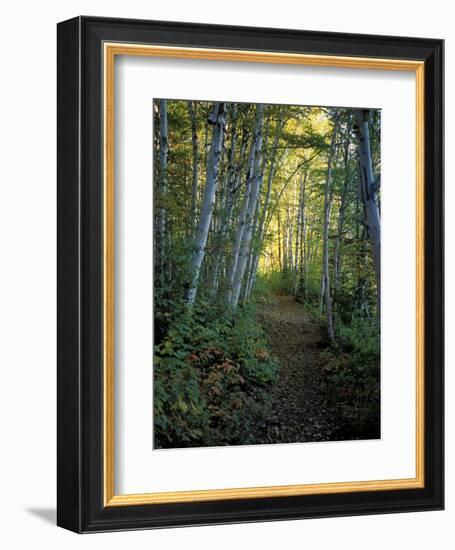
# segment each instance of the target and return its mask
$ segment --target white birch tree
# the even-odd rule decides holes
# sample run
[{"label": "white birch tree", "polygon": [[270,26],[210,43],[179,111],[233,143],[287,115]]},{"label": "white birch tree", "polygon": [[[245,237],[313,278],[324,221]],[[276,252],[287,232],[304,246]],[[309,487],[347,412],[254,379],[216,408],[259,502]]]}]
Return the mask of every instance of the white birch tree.
[{"label": "white birch tree", "polygon": [[158,200],[160,204],[157,210],[156,222],[157,240],[157,248],[156,252],[157,256],[156,267],[159,271],[159,276],[161,279],[164,275],[165,237],[166,215],[166,210],[163,203],[165,199],[167,184],[167,170],[169,146],[168,133],[167,100],[159,100],[159,160],[158,183],[157,187],[159,195]]},{"label": "white birch tree", "polygon": [[381,237],[380,216],[377,201],[377,194],[379,187],[379,178],[374,178],[371,151],[369,126],[370,110],[356,110],[356,116],[358,128],[359,148],[360,182],[360,194],[365,208],[367,229],[367,233],[371,244],[373,261],[375,271],[378,294],[378,302],[380,294],[380,274],[381,266],[380,249]]},{"label": "white birch tree", "polygon": [[249,258],[254,218],[258,196],[262,182],[262,174],[261,170],[262,162],[262,140],[263,138],[262,131],[264,112],[264,105],[259,103],[256,107],[256,113],[254,133],[254,140],[255,144],[254,151],[253,174],[245,221],[235,274],[232,293],[231,306],[235,312],[238,304],[240,293],[248,258]]},{"label": "white birch tree", "polygon": [[323,234],[323,254],[322,277],[322,290],[321,294],[323,294],[326,314],[328,335],[331,342],[334,343],[335,339],[333,321],[332,301],[330,287],[329,256],[329,232],[331,208],[333,195],[332,190],[332,174],[336,148],[336,140],[339,122],[337,114],[335,115],[334,126],[332,132],[331,142],[329,152],[326,177],[324,197],[324,211]]},{"label": "white birch tree", "polygon": [[199,176],[198,173],[199,153],[199,149],[197,131],[197,123],[195,102],[188,101],[188,111],[191,123],[192,154],[192,190],[191,199],[190,218],[190,222],[194,227],[196,224],[196,208]]},{"label": "white birch tree", "polygon": [[241,245],[245,226],[250,197],[250,192],[254,175],[254,163],[256,146],[256,142],[253,136],[249,155],[245,189],[240,209],[238,221],[234,239],[231,257],[228,268],[225,285],[225,302],[228,306],[232,305],[232,298],[233,294],[234,280],[236,273],[239,255]]},{"label": "white birch tree", "polygon": [[272,186],[275,174],[276,166],[276,154],[278,143],[282,133],[285,121],[284,113],[280,112],[270,155],[269,171],[268,172],[265,199],[257,230],[257,239],[258,243],[257,247],[254,251],[252,259],[251,271],[249,275],[249,279],[247,285],[246,297],[247,299],[250,295],[256,279],[261,249],[264,240],[266,228],[266,219],[270,203]]},{"label": "white birch tree", "polygon": [[190,287],[187,296],[187,302],[189,306],[193,305],[196,298],[199,276],[202,263],[204,258],[206,245],[214,207],[218,178],[218,172],[223,140],[226,114],[225,104],[219,102],[215,104],[213,109],[209,116],[208,121],[212,126],[212,136],[210,148],[207,161],[206,182],[200,216],[196,231],[191,264],[191,272]]}]

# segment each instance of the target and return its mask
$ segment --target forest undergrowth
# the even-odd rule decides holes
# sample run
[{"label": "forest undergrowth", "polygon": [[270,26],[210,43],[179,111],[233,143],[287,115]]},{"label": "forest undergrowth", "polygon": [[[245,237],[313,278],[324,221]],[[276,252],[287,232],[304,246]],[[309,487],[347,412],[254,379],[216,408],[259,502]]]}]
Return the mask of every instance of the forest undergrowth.
[{"label": "forest undergrowth", "polygon": [[310,304],[306,305],[288,293],[286,279],[277,275],[259,278],[254,298],[233,317],[203,298],[193,310],[175,308],[176,304],[169,304],[159,324],[166,336],[156,348],[155,369],[155,447],[163,448],[303,442],[376,438],[380,436],[379,415],[379,356],[374,327],[366,334],[364,323],[353,324],[349,327],[337,322],[338,344],[331,345],[323,319]]},{"label": "forest undergrowth", "polygon": [[254,426],[266,416],[271,404],[271,390],[279,372],[279,363],[271,352],[267,335],[257,320],[258,302],[254,300],[238,311],[236,316],[229,315],[217,306],[202,299],[190,310],[184,307],[180,308],[174,304],[168,304],[160,321],[160,330],[167,334],[155,350],[155,446],[159,448],[230,445],[254,443]]}]

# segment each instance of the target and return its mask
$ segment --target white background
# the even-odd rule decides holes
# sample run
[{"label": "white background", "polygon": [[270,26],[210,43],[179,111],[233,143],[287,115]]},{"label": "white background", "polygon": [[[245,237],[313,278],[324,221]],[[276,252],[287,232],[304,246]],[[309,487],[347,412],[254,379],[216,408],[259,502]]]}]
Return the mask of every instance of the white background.
[{"label": "white background", "polygon": [[[134,57],[122,57],[116,63],[116,294],[115,298],[116,346],[116,432],[116,494],[333,482],[410,478],[415,477],[415,100],[415,74],[407,72],[359,70],[293,66]],[[381,166],[382,272],[381,391],[381,440],[256,446],[243,446],[153,451],[152,422],[153,347],[150,336],[153,332],[153,256],[149,251],[153,251],[153,132],[153,97],[172,97],[214,99],[292,104],[357,106],[381,108]]]},{"label": "white background", "polygon": [[[306,3],[281,0],[279,4],[260,1],[231,0],[221,4],[208,0],[153,2],[149,0],[68,0],[64,2],[18,2],[3,7],[2,17],[1,147],[0,180],[2,189],[0,202],[1,290],[1,364],[3,376],[0,400],[1,437],[0,472],[1,542],[9,548],[24,548],[37,545],[48,548],[99,548],[100,544],[120,549],[128,545],[135,548],[209,548],[256,547],[267,548],[286,547],[376,549],[407,547],[415,549],[433,548],[446,549],[453,547],[454,501],[454,406],[449,402],[447,406],[447,464],[447,510],[443,512],[297,521],[293,522],[211,527],[78,536],[54,527],[55,493],[55,238],[55,23],[78,14],[164,19],[337,31],[436,37],[447,39],[447,152],[454,150],[453,125],[455,87],[453,58],[453,14],[449,13],[449,3],[441,0],[431,2],[384,0],[365,10],[365,4],[349,0]],[[455,297],[452,284],[447,286],[447,386],[450,393],[454,380],[453,369],[454,351],[449,349],[454,328]],[[455,278],[453,248],[450,237],[455,230],[454,216],[447,220],[447,281]],[[455,195],[451,182],[455,176],[453,164],[447,163],[447,204],[453,203]]]}]

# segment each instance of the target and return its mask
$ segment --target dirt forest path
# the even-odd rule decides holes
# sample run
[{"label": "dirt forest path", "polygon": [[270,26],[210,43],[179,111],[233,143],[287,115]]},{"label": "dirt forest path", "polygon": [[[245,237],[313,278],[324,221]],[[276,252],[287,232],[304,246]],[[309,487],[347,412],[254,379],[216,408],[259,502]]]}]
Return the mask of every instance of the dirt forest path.
[{"label": "dirt forest path", "polygon": [[324,335],[321,327],[291,295],[275,295],[275,303],[264,308],[259,319],[269,336],[273,353],[278,357],[281,365],[279,377],[273,391],[271,415],[261,425],[264,442],[293,442],[324,441],[336,439],[337,426],[335,414],[328,404],[324,388],[324,371],[321,367],[320,353],[324,347]]}]

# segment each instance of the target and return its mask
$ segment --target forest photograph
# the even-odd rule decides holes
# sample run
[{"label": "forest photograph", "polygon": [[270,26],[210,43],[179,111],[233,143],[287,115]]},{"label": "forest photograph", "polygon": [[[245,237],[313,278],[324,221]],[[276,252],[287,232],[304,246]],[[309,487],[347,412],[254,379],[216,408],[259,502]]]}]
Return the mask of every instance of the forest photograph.
[{"label": "forest photograph", "polygon": [[378,109],[166,99],[153,100],[154,223],[154,301],[153,422],[154,449],[380,439],[380,403],[381,113]]}]

